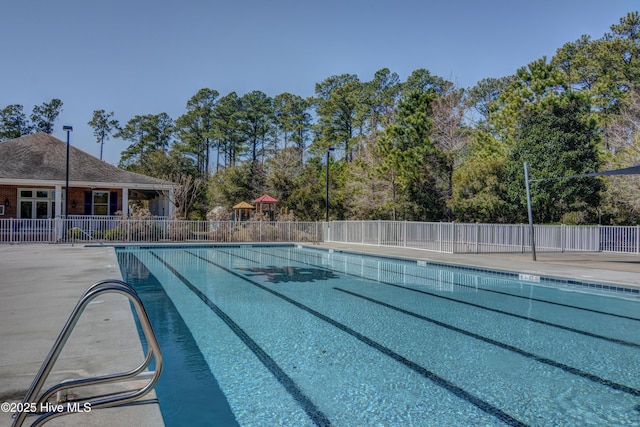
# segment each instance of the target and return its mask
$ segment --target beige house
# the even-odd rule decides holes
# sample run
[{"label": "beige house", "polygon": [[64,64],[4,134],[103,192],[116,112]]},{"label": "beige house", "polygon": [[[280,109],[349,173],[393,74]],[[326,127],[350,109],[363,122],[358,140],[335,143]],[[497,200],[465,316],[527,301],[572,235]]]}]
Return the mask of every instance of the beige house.
[{"label": "beige house", "polygon": [[69,215],[106,216],[121,212],[125,217],[128,213],[129,200],[148,200],[151,213],[155,215],[171,217],[173,213],[173,183],[120,169],[96,158],[73,146],[69,146],[68,195],[68,214],[65,210],[67,193],[66,189],[67,171],[67,143],[45,133],[38,133],[0,142],[0,219],[16,218],[21,219],[34,219],[63,218]]}]

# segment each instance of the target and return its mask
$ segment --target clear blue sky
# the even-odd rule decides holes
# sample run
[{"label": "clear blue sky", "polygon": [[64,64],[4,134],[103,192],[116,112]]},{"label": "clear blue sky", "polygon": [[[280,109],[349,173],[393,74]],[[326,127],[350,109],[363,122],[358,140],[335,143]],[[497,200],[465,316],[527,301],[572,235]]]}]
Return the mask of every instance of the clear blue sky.
[{"label": "clear blue sky", "polygon": [[[350,73],[367,82],[382,67],[398,73],[403,81],[414,69],[423,68],[467,88],[484,78],[506,76],[542,56],[552,57],[559,47],[586,34],[597,40],[629,12],[640,9],[636,0],[437,0],[324,0],[320,1],[290,0],[108,0],[0,0],[0,37],[1,43],[0,108],[20,103],[28,116],[34,106],[58,97],[64,104],[53,135],[66,141],[62,125],[72,125],[71,144],[97,157],[100,149],[87,123],[96,109],[112,110],[122,125],[135,115],[167,113],[174,119],[184,113],[187,100],[204,86],[219,91],[222,96],[234,90],[240,96],[255,89],[272,96],[288,91],[306,97],[314,94],[315,84],[332,75]],[[105,145],[104,160],[116,165],[129,142],[111,138]]]}]

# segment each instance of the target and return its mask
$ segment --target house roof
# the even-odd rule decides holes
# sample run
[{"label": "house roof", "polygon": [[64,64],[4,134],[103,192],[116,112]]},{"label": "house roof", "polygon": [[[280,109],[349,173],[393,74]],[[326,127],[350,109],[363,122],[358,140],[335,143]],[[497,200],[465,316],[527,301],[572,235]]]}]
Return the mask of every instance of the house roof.
[{"label": "house roof", "polygon": [[254,209],[254,206],[244,201],[243,201],[233,206],[233,209]]},{"label": "house roof", "polygon": [[276,203],[278,200],[266,194],[263,195],[253,201],[255,203]]},{"label": "house roof", "polygon": [[[0,183],[41,183],[50,182],[64,185],[66,178],[66,157],[67,143],[45,133],[36,133],[0,142],[0,158],[3,162],[0,166]],[[75,186],[97,184],[102,186],[153,189],[166,189],[173,185],[171,182],[123,170],[107,163],[71,145],[69,149],[69,182]]]}]

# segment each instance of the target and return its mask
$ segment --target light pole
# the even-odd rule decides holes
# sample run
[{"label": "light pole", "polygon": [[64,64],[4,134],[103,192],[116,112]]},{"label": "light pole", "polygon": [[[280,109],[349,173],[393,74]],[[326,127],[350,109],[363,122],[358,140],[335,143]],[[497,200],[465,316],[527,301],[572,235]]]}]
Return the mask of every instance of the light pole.
[{"label": "light pole", "polygon": [[532,205],[530,187],[529,180],[528,167],[528,163],[524,161],[524,170],[525,176],[526,192],[528,212],[528,217],[530,229],[530,243],[532,250],[532,260],[536,262],[536,253],[534,233],[534,229],[532,213]]},{"label": "light pole", "polygon": [[69,195],[69,168],[70,146],[70,134],[73,130],[72,126],[65,125],[62,130],[67,132],[67,136],[66,159],[66,172],[65,195],[65,219],[68,219]]},{"label": "light pole", "polygon": [[326,157],[326,187],[325,210],[325,219],[328,225],[329,219],[329,167],[330,151],[334,151],[335,147],[329,147],[327,148]]}]

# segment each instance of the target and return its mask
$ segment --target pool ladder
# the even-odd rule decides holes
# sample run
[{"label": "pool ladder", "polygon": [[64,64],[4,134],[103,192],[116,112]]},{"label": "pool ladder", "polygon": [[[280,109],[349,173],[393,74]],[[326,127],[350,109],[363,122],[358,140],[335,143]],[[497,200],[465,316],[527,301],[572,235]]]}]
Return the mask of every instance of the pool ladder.
[{"label": "pool ladder", "polygon": [[[130,285],[118,280],[105,280],[96,283],[87,289],[79,300],[42,365],[19,408],[25,408],[22,412],[15,413],[12,427],[21,427],[28,415],[34,413],[29,409],[38,408],[49,408],[48,401],[55,393],[60,398],[64,390],[100,384],[113,383],[134,380],[148,380],[145,386],[136,390],[126,390],[115,394],[85,397],[72,400],[66,400],[64,405],[53,407],[57,411],[44,413],[35,411],[39,416],[30,426],[40,426],[54,418],[71,413],[68,408],[73,408],[76,402],[81,408],[85,405],[90,405],[91,410],[122,405],[137,400],[151,391],[159,379],[162,369],[162,356],[158,343],[143,305],[135,290]],[[126,296],[134,306],[139,321],[146,340],[148,349],[144,362],[139,366],[131,371],[81,379],[67,380],[56,385],[39,395],[42,388],[70,335],[87,305],[95,298],[106,293],[114,293]],[[144,371],[155,359],[155,370],[150,372]],[[67,408],[62,410],[57,410],[61,407]]]}]

